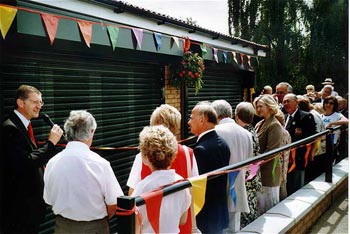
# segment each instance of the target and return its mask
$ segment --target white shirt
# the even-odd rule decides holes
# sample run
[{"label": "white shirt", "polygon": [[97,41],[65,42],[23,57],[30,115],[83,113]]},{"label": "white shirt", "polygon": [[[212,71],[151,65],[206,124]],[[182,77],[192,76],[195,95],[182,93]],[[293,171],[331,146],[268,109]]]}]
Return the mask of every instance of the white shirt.
[{"label": "white shirt", "polygon": [[28,126],[30,122],[30,121],[25,118],[19,111],[15,110],[14,111],[14,112],[20,119],[25,127],[28,128]]},{"label": "white shirt", "polygon": [[[141,180],[142,161],[141,153],[138,153],[135,157],[130,173],[127,182],[127,186],[130,188],[134,189],[136,186]],[[193,161],[192,172],[192,176],[197,176],[199,175],[197,163],[194,154],[193,156]]]},{"label": "white shirt", "polygon": [[[187,211],[191,203],[191,196],[188,188],[177,192],[163,197],[160,209],[159,233],[179,233],[179,225],[180,219],[183,213]],[[135,189],[131,196],[135,197],[141,195],[142,193],[149,192],[161,186],[172,183],[179,180],[183,179],[180,175],[176,174],[174,168],[169,170],[158,170],[153,172],[139,183],[137,184]],[[146,205],[141,205],[139,209],[143,219],[142,233],[155,233],[151,225],[148,220],[146,209]]]},{"label": "white shirt", "polygon": [[107,212],[106,205],[112,205],[116,204],[117,197],[124,195],[122,190],[108,161],[89,149],[87,145],[81,142],[73,141],[68,143],[65,149],[49,160],[44,173],[44,199],[46,203],[52,206],[54,214],[63,216],[63,217],[77,221],[89,221],[103,218],[107,216]]},{"label": "white shirt", "polygon": [[[322,119],[325,127],[326,126],[329,124],[329,123],[337,121],[341,119],[343,115],[341,113],[335,112],[333,114],[329,115],[322,114]],[[333,131],[334,135],[334,142],[332,143],[336,144],[338,143],[338,139],[340,135],[340,130],[335,130],[337,131]]]},{"label": "white shirt", "polygon": [[[230,151],[230,158],[229,165],[237,163],[247,159],[253,155],[253,143],[251,133],[242,127],[235,123],[234,119],[228,118],[223,118],[215,128],[218,135],[223,138],[229,147]],[[249,212],[249,208],[248,204],[246,188],[245,183],[245,169],[241,169],[236,179],[234,186],[236,193],[236,207],[234,207],[231,196],[228,196],[228,207],[230,212]]]}]

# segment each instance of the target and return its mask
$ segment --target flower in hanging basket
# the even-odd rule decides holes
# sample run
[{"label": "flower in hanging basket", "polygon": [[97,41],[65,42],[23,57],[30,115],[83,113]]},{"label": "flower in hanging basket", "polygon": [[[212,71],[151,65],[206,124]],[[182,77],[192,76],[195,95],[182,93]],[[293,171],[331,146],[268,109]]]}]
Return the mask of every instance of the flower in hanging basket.
[{"label": "flower in hanging basket", "polygon": [[195,92],[196,96],[198,92],[202,87],[203,82],[202,79],[203,73],[205,69],[203,58],[198,55],[198,53],[193,53],[190,51],[188,51],[184,53],[183,58],[179,65],[173,74],[173,78],[172,82],[175,86],[175,87],[179,88],[183,82],[187,87],[193,87],[195,88]]}]

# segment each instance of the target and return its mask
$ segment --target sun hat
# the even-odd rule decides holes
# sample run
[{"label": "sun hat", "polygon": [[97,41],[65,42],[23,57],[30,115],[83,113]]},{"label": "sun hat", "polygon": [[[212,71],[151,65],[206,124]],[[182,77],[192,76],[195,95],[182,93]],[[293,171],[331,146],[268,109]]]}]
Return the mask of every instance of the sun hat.
[{"label": "sun hat", "polygon": [[326,78],[322,84],[325,85],[333,85],[334,83],[332,80],[332,78]]}]

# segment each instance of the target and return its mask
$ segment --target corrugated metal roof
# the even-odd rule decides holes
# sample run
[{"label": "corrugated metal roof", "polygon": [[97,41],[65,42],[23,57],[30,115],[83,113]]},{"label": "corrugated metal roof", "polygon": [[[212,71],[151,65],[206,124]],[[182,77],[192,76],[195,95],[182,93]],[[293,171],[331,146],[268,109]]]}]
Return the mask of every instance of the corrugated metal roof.
[{"label": "corrugated metal roof", "polygon": [[192,25],[183,20],[175,18],[171,16],[163,14],[134,5],[123,1],[103,0],[90,0],[90,2],[93,2],[111,7],[113,7],[115,12],[119,14],[126,12],[138,15],[141,15],[147,18],[150,18],[158,21],[158,24],[170,24],[174,25],[188,29],[188,31],[192,33],[199,32],[206,34],[208,34],[211,38],[216,39],[220,38],[229,41],[233,44],[242,44],[243,47],[251,47],[256,50],[269,51],[269,46],[260,44],[236,37],[231,36],[195,25]]}]

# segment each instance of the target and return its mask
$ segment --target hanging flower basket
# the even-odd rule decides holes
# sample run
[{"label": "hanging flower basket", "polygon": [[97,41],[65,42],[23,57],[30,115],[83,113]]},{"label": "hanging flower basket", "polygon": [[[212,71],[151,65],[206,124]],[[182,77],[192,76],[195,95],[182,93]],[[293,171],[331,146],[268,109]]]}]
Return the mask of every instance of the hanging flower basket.
[{"label": "hanging flower basket", "polygon": [[184,53],[183,58],[179,65],[175,67],[173,74],[172,81],[172,86],[173,84],[176,88],[180,88],[183,83],[186,87],[194,87],[195,89],[195,96],[202,87],[203,82],[202,79],[203,73],[205,69],[203,58],[198,55],[198,53],[193,53],[190,51],[188,51]]}]

